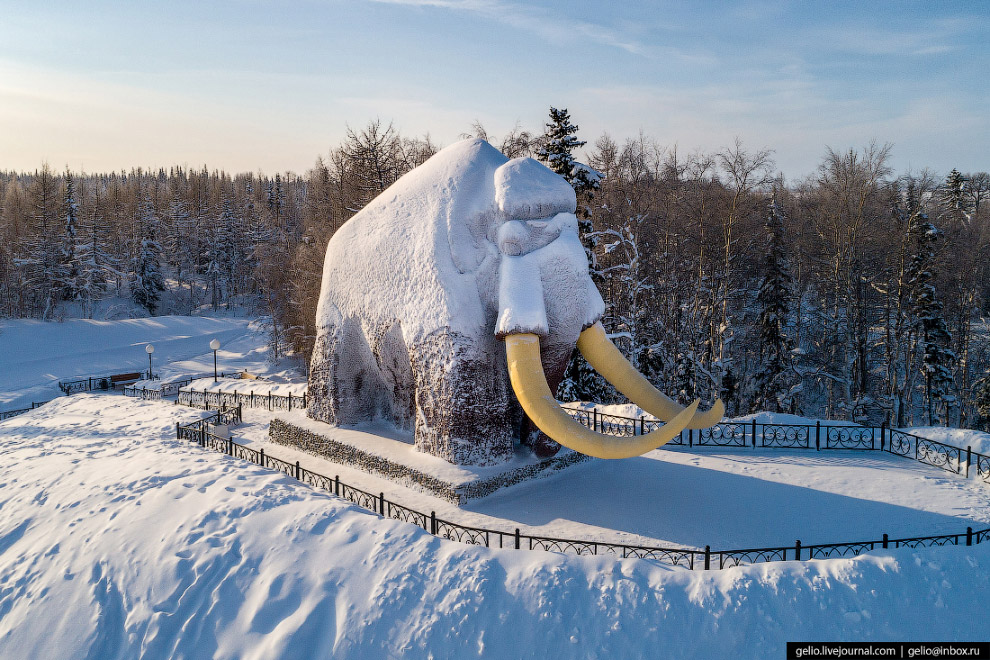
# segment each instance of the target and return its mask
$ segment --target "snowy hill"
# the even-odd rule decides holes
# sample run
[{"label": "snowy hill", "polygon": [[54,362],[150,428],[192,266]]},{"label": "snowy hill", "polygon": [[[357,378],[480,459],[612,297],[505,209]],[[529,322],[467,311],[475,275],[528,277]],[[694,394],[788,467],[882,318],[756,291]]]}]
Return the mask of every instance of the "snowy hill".
[{"label": "snowy hill", "polygon": [[204,415],[186,408],[103,395],[77,395],[0,423],[0,657],[77,658],[305,658],[617,657],[744,658],[782,657],[785,640],[987,639],[990,625],[980,613],[990,597],[990,545],[880,552],[852,559],[764,564],[721,571],[690,571],[637,560],[573,557],[540,552],[484,549],[440,540],[409,524],[383,519],[275,473],[174,440],[174,424]]},{"label": "snowy hill", "polygon": [[266,361],[266,338],[257,321],[245,319],[177,316],[151,318],[108,321],[74,320],[56,323],[27,320],[0,320],[0,410],[28,407],[32,401],[46,401],[62,394],[57,387],[58,380],[119,371],[147,371],[149,361],[144,347],[150,342],[155,348],[153,363],[156,374],[162,371],[186,374],[213,373],[213,356],[208,344],[214,337],[220,340],[219,365],[221,370],[234,371],[247,369],[254,373],[267,373],[273,369]]}]

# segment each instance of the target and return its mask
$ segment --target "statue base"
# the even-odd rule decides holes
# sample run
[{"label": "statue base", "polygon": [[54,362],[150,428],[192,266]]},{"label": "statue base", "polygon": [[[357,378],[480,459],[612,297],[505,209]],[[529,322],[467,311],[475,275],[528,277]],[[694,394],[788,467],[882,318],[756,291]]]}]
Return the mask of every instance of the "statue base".
[{"label": "statue base", "polygon": [[514,457],[505,463],[494,466],[476,466],[454,465],[434,456],[417,451],[412,442],[412,436],[382,424],[336,427],[307,418],[304,412],[277,413],[270,422],[269,433],[271,442],[300,450],[337,464],[353,468],[422,490],[457,505],[487,496],[502,488],[543,477],[591,458],[564,448],[555,457],[539,459],[526,447],[518,447]]}]

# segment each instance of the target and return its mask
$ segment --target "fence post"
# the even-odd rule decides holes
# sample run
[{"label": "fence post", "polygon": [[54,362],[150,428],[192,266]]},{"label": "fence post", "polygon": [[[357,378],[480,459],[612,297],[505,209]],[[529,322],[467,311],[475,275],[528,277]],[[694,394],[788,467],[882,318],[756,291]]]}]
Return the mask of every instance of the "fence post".
[{"label": "fence post", "polygon": [[180,426],[178,422],[176,422],[176,439],[180,439],[181,438],[180,431]]},{"label": "fence post", "polygon": [[816,420],[816,428],[815,437],[816,451],[820,451],[820,435],[821,425],[820,420]]},{"label": "fence post", "polygon": [[379,500],[380,506],[380,515],[384,517],[385,515],[385,504],[384,493],[380,492]]},{"label": "fence post", "polygon": [[640,435],[645,435],[645,416],[641,416],[640,419]]},{"label": "fence post", "polygon": [[291,392],[288,396],[288,411],[290,411],[291,413],[292,407],[292,397]]},{"label": "fence post", "polygon": [[801,560],[801,551],[802,545],[800,540],[797,540],[795,546],[795,559],[799,561]]},{"label": "fence post", "polygon": [[437,535],[437,529],[436,516],[435,511],[431,511],[430,518],[430,533],[435,536]]},{"label": "fence post", "polygon": [[693,447],[693,429],[688,429],[689,439],[689,447]]},{"label": "fence post", "polygon": [[228,437],[228,455],[232,456],[233,452],[233,442],[232,437]]},{"label": "fence post", "polygon": [[268,399],[269,399],[269,409],[271,412],[272,408],[272,394],[270,390]]},{"label": "fence post", "polygon": [[882,534],[882,546],[885,550],[886,549],[888,548],[889,538],[887,533]]},{"label": "fence post", "polygon": [[300,462],[297,460],[295,464],[295,477],[297,480],[301,480],[300,477]]},{"label": "fence post", "polygon": [[593,408],[593,424],[592,429],[593,431],[597,431],[598,419],[598,415],[597,408]]},{"label": "fence post", "polygon": [[972,527],[967,527],[966,538],[966,543],[967,547],[972,545],[972,541],[973,533]]},{"label": "fence post", "polygon": [[521,545],[520,531],[518,527],[517,529],[516,527],[514,537],[515,535],[515,549],[520,549]]},{"label": "fence post", "polygon": [[970,470],[971,460],[971,446],[967,446],[966,453],[966,471],[965,475],[968,479]]},{"label": "fence post", "polygon": [[240,423],[243,421],[242,412],[242,404],[238,404],[237,411],[237,422]]},{"label": "fence post", "polygon": [[263,447],[260,451],[260,462],[259,464],[264,467],[265,465],[265,453]]},{"label": "fence post", "polygon": [[340,482],[339,475],[335,475],[334,486],[334,492],[335,496],[339,497],[340,495]]},{"label": "fence post", "polygon": [[756,444],[756,429],[757,423],[755,419],[755,417],[752,423],[752,437],[753,445],[755,448]]},{"label": "fence post", "polygon": [[886,421],[881,423],[880,434],[881,432],[880,439],[880,451],[884,451],[885,447],[886,433]]},{"label": "fence post", "polygon": [[704,570],[710,570],[710,546],[706,544],[704,554]]},{"label": "fence post", "polygon": [[308,407],[307,404],[307,394],[308,393],[304,392],[303,397],[303,406],[304,408]]},{"label": "fence post", "polygon": [[[756,426],[754,419],[754,426],[753,428],[754,432],[752,438],[752,448],[757,448],[755,428]],[[762,434],[764,447],[765,445],[765,425],[763,425]]]}]

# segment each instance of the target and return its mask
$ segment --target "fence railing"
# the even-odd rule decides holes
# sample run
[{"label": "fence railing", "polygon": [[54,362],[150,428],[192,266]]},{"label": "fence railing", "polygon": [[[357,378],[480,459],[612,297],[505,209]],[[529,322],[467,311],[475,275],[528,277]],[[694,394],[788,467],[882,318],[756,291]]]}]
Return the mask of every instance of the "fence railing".
[{"label": "fence railing", "polygon": [[[434,510],[427,514],[386,499],[382,492],[376,494],[342,482],[338,475],[331,477],[303,468],[299,461],[289,462],[235,442],[232,437],[215,434],[209,430],[216,425],[239,423],[242,409],[223,407],[215,414],[189,425],[176,424],[176,438],[195,442],[202,447],[279,471],[307,485],[318,488],[385,517],[411,523],[438,537],[467,544],[496,548],[539,550],[580,555],[610,555],[623,558],[640,558],[688,568],[709,570],[762,562],[819,559],[854,556],[879,548],[922,547],[953,545],[977,545],[990,539],[990,528],[978,530],[968,527],[964,533],[892,539],[886,533],[878,540],[806,545],[799,540],[792,546],[723,550],[669,547],[613,543],[589,540],[569,539],[523,534],[519,528],[509,531],[467,526],[438,518]],[[990,457],[986,467],[990,471]]]},{"label": "fence railing", "polygon": [[180,388],[187,386],[198,377],[189,377],[182,379],[161,384],[159,388],[138,387],[134,385],[124,387],[123,392],[125,396],[138,397],[147,400],[159,400],[166,396],[173,396],[178,395]]},{"label": "fence railing", "polygon": [[17,416],[18,415],[29,412],[49,402],[50,401],[45,401],[41,402],[33,402],[29,408],[17,409],[4,411],[0,411],[0,421]]},{"label": "fence railing", "polygon": [[[148,372],[137,372],[124,369],[103,375],[94,375],[59,381],[58,386],[66,395],[89,391],[105,391],[112,390],[116,385],[139,379],[143,375],[148,376]],[[124,381],[116,380],[122,376],[132,376]]]},{"label": "fence railing", "polygon": [[[880,451],[907,458],[969,478],[972,474],[990,485],[990,456],[972,451],[971,447],[957,447],[895,429],[849,425],[833,425],[817,422],[813,425],[764,424],[753,421],[747,422],[723,422],[706,429],[683,431],[669,442],[667,446],[807,449],[824,450]],[[663,425],[661,421],[647,417],[633,418],[565,407],[565,411],[581,424],[602,433],[618,435],[638,435],[650,432]]]},{"label": "fence railing", "polygon": [[260,393],[251,392],[247,393],[233,392],[201,391],[182,388],[178,393],[177,404],[201,407],[242,406],[254,408],[265,408],[269,410],[281,410],[290,411],[294,409],[305,408],[308,402],[307,395],[279,395],[270,393]]}]

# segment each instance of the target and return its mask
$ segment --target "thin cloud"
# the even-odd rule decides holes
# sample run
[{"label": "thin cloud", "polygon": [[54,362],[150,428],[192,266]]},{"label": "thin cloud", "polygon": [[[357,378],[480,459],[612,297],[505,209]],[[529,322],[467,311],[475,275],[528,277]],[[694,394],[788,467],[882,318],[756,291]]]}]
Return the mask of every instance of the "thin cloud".
[{"label": "thin cloud", "polygon": [[688,54],[676,49],[647,45],[600,24],[576,20],[563,16],[550,14],[533,7],[494,0],[369,0],[376,3],[416,7],[431,7],[472,13],[536,35],[541,38],[558,43],[583,42],[588,41],[604,46],[619,49],[632,54],[653,59],[664,57],[691,60],[705,59],[695,55]]}]

